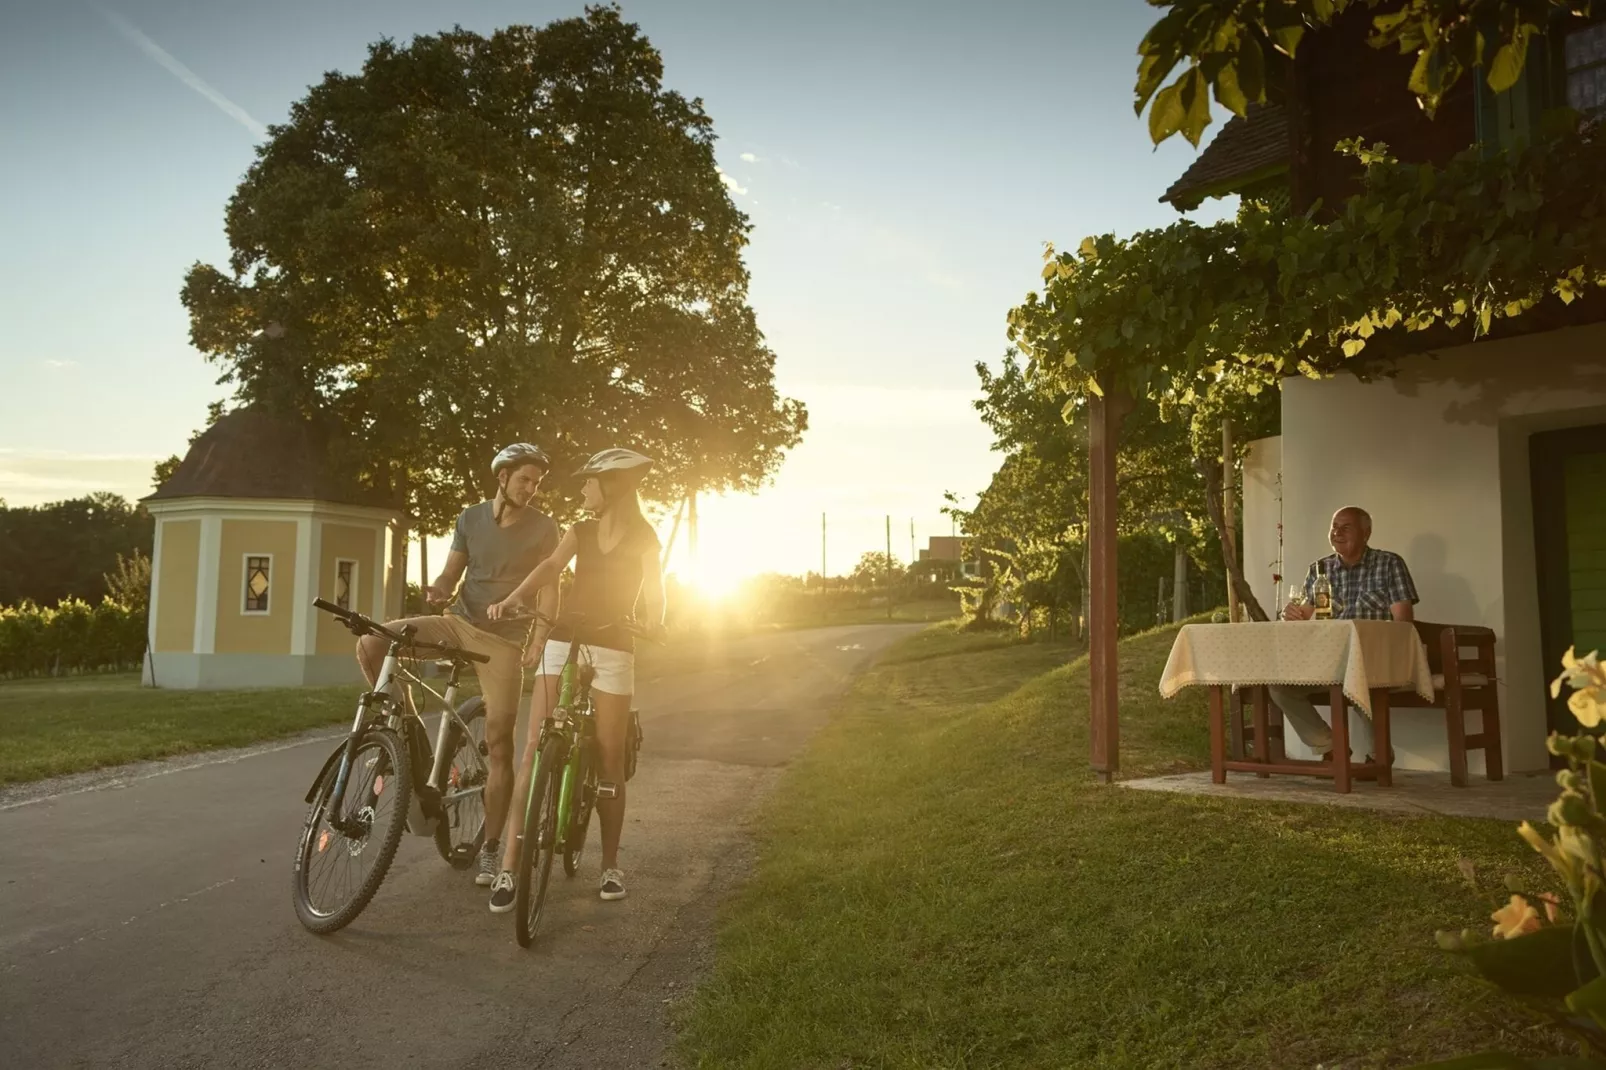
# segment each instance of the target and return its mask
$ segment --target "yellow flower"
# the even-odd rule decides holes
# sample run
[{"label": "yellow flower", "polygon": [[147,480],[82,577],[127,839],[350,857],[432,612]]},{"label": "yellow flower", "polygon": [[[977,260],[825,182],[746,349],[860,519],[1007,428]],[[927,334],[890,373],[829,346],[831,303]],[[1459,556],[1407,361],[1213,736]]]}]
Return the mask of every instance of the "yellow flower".
[{"label": "yellow flower", "polygon": [[1568,708],[1581,725],[1592,728],[1600,724],[1603,714],[1597,691],[1591,688],[1573,691],[1568,700]]},{"label": "yellow flower", "polygon": [[1573,874],[1573,865],[1555,844],[1529,822],[1525,821],[1519,825],[1518,832],[1530,845],[1544,857],[1563,878],[1571,882]]},{"label": "yellow flower", "polygon": [[1538,930],[1541,926],[1537,913],[1534,909],[1522,896],[1513,894],[1508,905],[1494,912],[1490,918],[1496,923],[1493,927],[1493,937],[1500,939],[1511,939],[1526,933]]}]

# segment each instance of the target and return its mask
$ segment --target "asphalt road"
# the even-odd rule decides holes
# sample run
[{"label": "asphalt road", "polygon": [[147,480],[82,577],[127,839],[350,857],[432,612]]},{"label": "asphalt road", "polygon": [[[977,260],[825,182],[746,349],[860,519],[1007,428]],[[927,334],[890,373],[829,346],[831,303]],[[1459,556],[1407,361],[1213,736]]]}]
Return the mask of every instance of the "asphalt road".
[{"label": "asphalt road", "polygon": [[615,904],[598,900],[596,824],[580,876],[570,881],[556,868],[538,943],[526,952],[514,942],[512,915],[490,915],[485,891],[440,861],[431,840],[406,836],[386,881],[364,914],[340,934],[318,938],[299,927],[290,902],[290,864],[305,810],[301,797],[333,744],[330,734],[256,750],[138,766],[0,795],[0,1057],[6,1066],[253,1067],[651,1067],[665,1065],[669,1013],[707,962],[715,908],[748,864],[745,830],[755,803],[828,714],[829,701],[878,650],[910,629],[906,625],[794,631],[741,640],[690,663],[644,664],[639,685],[645,740],[620,854],[631,897]]}]

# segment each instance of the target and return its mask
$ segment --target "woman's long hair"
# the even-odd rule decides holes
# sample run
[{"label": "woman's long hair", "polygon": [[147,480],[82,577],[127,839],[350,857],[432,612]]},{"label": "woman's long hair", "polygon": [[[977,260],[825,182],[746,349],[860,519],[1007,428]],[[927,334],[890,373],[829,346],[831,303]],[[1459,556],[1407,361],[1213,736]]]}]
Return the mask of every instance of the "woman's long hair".
[{"label": "woman's long hair", "polygon": [[604,504],[598,519],[606,519],[612,514],[615,518],[613,522],[616,530],[618,525],[628,525],[636,521],[646,523],[638,492],[639,480],[625,474],[611,478],[599,477],[599,484],[603,492]]}]

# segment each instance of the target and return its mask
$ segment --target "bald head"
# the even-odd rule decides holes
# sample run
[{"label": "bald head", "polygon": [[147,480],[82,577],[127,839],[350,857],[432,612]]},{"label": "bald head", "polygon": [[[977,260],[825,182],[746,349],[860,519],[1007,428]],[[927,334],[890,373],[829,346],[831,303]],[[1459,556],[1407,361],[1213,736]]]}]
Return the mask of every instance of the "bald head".
[{"label": "bald head", "polygon": [[1334,550],[1346,564],[1352,565],[1359,561],[1367,550],[1372,529],[1372,520],[1369,514],[1362,508],[1352,506],[1341,509],[1334,514],[1331,521],[1330,540]]}]

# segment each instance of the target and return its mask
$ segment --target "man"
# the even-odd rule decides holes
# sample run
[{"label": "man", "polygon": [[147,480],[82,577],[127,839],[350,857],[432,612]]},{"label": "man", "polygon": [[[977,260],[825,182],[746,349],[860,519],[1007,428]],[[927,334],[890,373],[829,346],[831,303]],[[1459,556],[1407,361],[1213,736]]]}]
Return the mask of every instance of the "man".
[{"label": "man", "polygon": [[[1335,553],[1312,563],[1304,581],[1305,605],[1288,605],[1284,611],[1284,620],[1310,620],[1314,614],[1313,598],[1317,576],[1325,573],[1329,580],[1336,618],[1410,621],[1414,619],[1413,605],[1419,600],[1406,564],[1399,555],[1369,546],[1373,523],[1368,512],[1357,507],[1347,507],[1336,512],[1331,520],[1330,541]],[[1303,742],[1317,752],[1329,752],[1332,746],[1332,731],[1308,697],[1308,688],[1269,686],[1270,698],[1283,712]],[[1374,760],[1372,722],[1357,711],[1351,722],[1352,752],[1365,753],[1367,762]]]},{"label": "man", "polygon": [[[522,685],[522,662],[525,644],[533,639],[529,621],[488,619],[486,608],[505,599],[559,544],[557,524],[531,504],[552,463],[542,450],[527,443],[515,443],[500,451],[491,464],[498,486],[494,499],[466,508],[457,521],[452,544],[441,573],[423,592],[431,605],[445,604],[462,579],[461,592],[443,616],[424,616],[392,622],[390,626],[413,625],[417,641],[450,644],[491,658],[475,667],[484,700],[489,770],[483,798],[486,835],[475,883],[487,888],[495,878],[501,854],[500,833],[504,826],[513,787],[514,728]],[[358,641],[357,658],[370,686],[374,685],[388,647],[383,639],[367,635]],[[558,590],[554,584],[537,591],[536,608],[548,621],[556,617]],[[545,642],[546,624],[535,626],[533,643]]]}]

